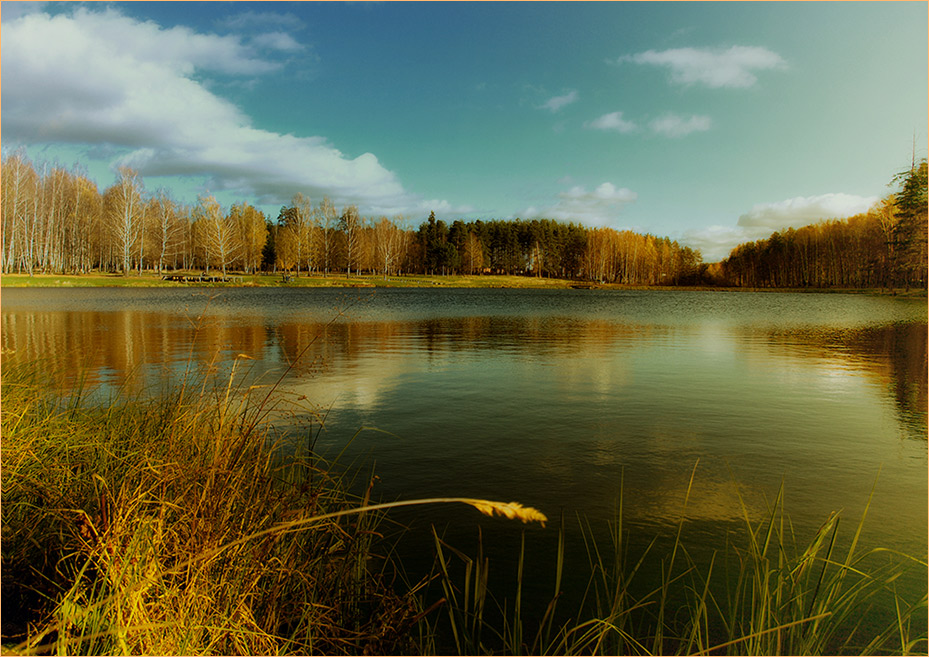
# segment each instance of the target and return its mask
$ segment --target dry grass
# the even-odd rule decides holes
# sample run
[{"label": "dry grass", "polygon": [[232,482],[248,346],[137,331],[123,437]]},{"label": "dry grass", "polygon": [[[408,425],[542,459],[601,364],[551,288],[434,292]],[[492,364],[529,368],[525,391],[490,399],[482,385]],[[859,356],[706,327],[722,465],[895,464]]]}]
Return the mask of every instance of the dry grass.
[{"label": "dry grass", "polygon": [[228,390],[188,386],[164,398],[117,400],[105,408],[85,406],[79,393],[64,399],[52,393],[49,381],[34,368],[6,368],[3,384],[3,607],[24,610],[14,618],[4,613],[6,649],[22,654],[200,654],[387,653],[428,651],[429,639],[417,635],[421,611],[416,587],[395,586],[396,566],[378,551],[384,547],[378,528],[386,509],[405,504],[459,502],[525,520],[545,520],[539,512],[512,504],[458,498],[370,504],[370,486],[357,497],[337,465],[323,463],[309,451],[283,459],[273,430],[254,421],[262,413]]}]

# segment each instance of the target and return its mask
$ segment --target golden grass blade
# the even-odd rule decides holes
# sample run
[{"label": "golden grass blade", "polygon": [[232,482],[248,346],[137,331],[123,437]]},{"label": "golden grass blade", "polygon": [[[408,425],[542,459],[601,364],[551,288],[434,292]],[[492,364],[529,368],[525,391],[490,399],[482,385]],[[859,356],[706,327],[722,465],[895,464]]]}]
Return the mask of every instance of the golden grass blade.
[{"label": "golden grass blade", "polygon": [[772,633],[781,631],[788,628],[807,623],[824,619],[832,614],[828,612],[811,617],[802,619],[763,630],[755,632],[733,640],[725,642],[695,653],[697,655],[706,655],[737,644],[752,640],[761,636]]}]

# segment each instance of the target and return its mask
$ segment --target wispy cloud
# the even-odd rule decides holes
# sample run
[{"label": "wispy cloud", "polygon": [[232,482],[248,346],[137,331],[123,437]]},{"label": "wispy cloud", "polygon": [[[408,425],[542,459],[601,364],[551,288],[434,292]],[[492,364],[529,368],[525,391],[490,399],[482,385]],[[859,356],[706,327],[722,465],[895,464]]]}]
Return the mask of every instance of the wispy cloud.
[{"label": "wispy cloud", "polygon": [[550,98],[549,100],[539,107],[539,109],[547,109],[554,113],[559,111],[566,106],[577,101],[579,97],[577,90],[573,90],[566,94]]},{"label": "wispy cloud", "polygon": [[523,216],[530,218],[537,217],[576,222],[591,226],[607,226],[615,224],[625,206],[637,200],[637,194],[626,188],[618,188],[610,182],[604,182],[592,191],[587,191],[583,186],[576,186],[558,194],[558,201],[553,205],[546,208],[529,207],[524,211]]},{"label": "wispy cloud", "polygon": [[270,11],[258,12],[249,10],[225,16],[217,20],[215,24],[220,27],[232,30],[248,30],[274,28],[293,30],[298,30],[304,27],[303,23],[295,14],[288,12],[274,12]]},{"label": "wispy cloud", "polygon": [[649,126],[654,133],[668,137],[676,138],[685,136],[694,132],[700,132],[709,130],[712,126],[712,120],[707,116],[703,116],[695,115],[685,118],[672,113],[668,113],[650,122]]},{"label": "wispy cloud", "polygon": [[250,43],[257,48],[285,52],[298,52],[305,49],[305,46],[297,41],[293,36],[285,32],[277,31],[258,34],[251,38]]},{"label": "wispy cloud", "polygon": [[787,64],[780,55],[763,47],[753,46],[733,46],[727,49],[712,49],[682,48],[659,51],[651,50],[618,58],[615,63],[631,62],[642,65],[652,65],[664,67],[670,70],[672,82],[684,85],[701,84],[711,88],[745,88],[753,86],[757,82],[756,71],[783,69]]},{"label": "wispy cloud", "polygon": [[638,129],[636,124],[623,118],[623,113],[619,111],[603,115],[591,121],[584,123],[585,127],[602,130],[624,133],[630,133]]},{"label": "wispy cloud", "polygon": [[[59,143],[110,147],[119,155],[109,163],[135,166],[143,176],[187,176],[204,182],[213,192],[230,191],[270,205],[284,202],[298,191],[317,197],[328,194],[337,204],[356,203],[363,212],[394,214],[417,211],[423,200],[405,190],[394,173],[384,168],[372,152],[349,158],[321,136],[297,136],[258,129],[240,108],[209,90],[201,80],[216,72],[229,76],[252,76],[281,70],[283,63],[271,57],[259,55],[253,45],[236,36],[198,33],[186,27],[163,28],[152,22],[140,22],[112,9],[100,11],[79,7],[71,13],[54,16],[35,12],[1,24],[5,80],[3,136],[14,143],[45,145]],[[285,52],[296,47],[284,32],[269,32],[275,41],[263,44]]]},{"label": "wispy cloud", "polygon": [[[687,118],[671,113],[667,113],[647,123],[649,128],[654,134],[675,138],[685,136],[694,132],[707,131],[712,127],[712,120],[707,116],[693,115]],[[639,131],[639,125],[634,121],[625,119],[622,112],[618,111],[603,115],[593,120],[584,123],[583,127],[626,134],[630,134]]]}]

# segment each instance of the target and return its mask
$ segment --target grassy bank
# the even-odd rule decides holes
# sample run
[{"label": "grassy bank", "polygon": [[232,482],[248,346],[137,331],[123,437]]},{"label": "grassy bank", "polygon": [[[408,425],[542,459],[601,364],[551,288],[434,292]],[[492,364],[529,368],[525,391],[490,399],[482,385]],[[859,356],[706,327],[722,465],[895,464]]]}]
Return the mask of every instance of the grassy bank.
[{"label": "grassy bank", "polygon": [[[305,275],[284,280],[280,274],[237,275],[229,276],[229,282],[203,283],[185,283],[166,281],[156,274],[148,274],[125,276],[114,274],[61,275],[39,274],[32,276],[21,274],[7,274],[2,277],[2,286],[7,287],[185,287],[193,285],[215,287],[410,287],[519,288],[567,288],[578,283],[570,280],[501,275],[497,276],[444,276],[410,275],[384,277],[371,275],[354,275],[350,277],[343,275],[317,276]],[[189,272],[194,276],[199,272]]]},{"label": "grassy bank", "polygon": [[[5,369],[3,381],[3,603],[4,643],[16,642],[16,651],[70,654],[258,654],[308,652],[343,653],[404,651],[409,644],[408,630],[417,612],[412,593],[398,595],[386,582],[389,564],[373,550],[380,515],[374,512],[329,516],[362,508],[368,500],[352,497],[339,470],[318,462],[309,451],[285,466],[275,455],[274,436],[260,426],[261,408],[242,409],[222,390],[184,387],[161,398],[119,400],[105,408],[84,408],[79,394],[62,401],[47,393],[49,383],[34,369]],[[318,519],[295,532],[294,522]]]},{"label": "grassy bank", "polygon": [[[507,275],[462,275],[434,276],[413,274],[400,276],[360,275],[347,276],[343,275],[318,276],[306,275],[285,280],[279,274],[231,275],[229,282],[203,283],[186,283],[167,281],[153,272],[140,275],[101,274],[67,275],[37,274],[31,276],[24,274],[5,274],[0,281],[3,287],[197,287],[387,287],[564,289],[575,287],[602,289],[741,291],[762,292],[787,292],[802,293],[813,292],[875,294],[914,297],[927,297],[926,289],[905,290],[826,288],[734,288],[707,286],[632,286],[616,284],[595,284],[576,280]],[[195,276],[200,272],[185,272]]]},{"label": "grassy bank", "polygon": [[[849,653],[925,652],[925,599],[905,602],[894,593],[894,582],[906,566],[925,569],[925,564],[883,551],[856,549],[861,523],[851,529],[850,546],[838,550],[838,517],[830,517],[813,538],[797,543],[778,499],[765,523],[749,522],[741,539],[723,547],[709,565],[693,562],[679,531],[688,515],[685,502],[674,548],[667,554],[628,555],[624,550],[621,508],[611,528],[609,544],[598,544],[589,525],[580,523],[589,567],[569,576],[589,578],[585,598],[569,607],[561,596],[566,525],[546,529],[560,538],[556,560],[543,572],[524,573],[524,553],[517,560],[518,591],[506,600],[488,589],[488,563],[479,555],[465,555],[436,536],[434,576],[418,583],[406,582],[384,535],[391,505],[370,500],[370,476],[319,460],[312,452],[312,435],[280,437],[262,421],[273,398],[262,388],[252,394],[207,382],[183,385],[153,398],[116,399],[104,407],[86,405],[80,392],[59,396],[42,366],[5,368],[2,389],[2,489],[3,641],[7,651],[29,654],[413,654],[452,650],[462,653],[629,654],[665,653],[808,654],[837,650]],[[519,597],[528,578],[554,583],[553,597],[541,619],[524,616]],[[544,520],[538,512],[515,505],[452,498],[409,503],[463,502],[483,512],[525,520]],[[893,619],[879,627],[857,627],[864,611],[872,604],[891,605]],[[646,567],[660,574],[659,583],[633,595]],[[458,503],[448,513],[477,513]]]}]

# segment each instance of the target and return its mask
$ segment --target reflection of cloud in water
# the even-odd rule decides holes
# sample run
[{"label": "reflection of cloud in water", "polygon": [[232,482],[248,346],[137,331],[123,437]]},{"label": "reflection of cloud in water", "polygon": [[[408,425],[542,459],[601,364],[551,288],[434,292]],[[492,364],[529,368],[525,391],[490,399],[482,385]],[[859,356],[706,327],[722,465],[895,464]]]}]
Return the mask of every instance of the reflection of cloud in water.
[{"label": "reflection of cloud in water", "polygon": [[358,409],[369,410],[377,406],[383,398],[387,394],[396,386],[400,377],[416,370],[406,358],[382,354],[378,359],[368,358],[353,362],[348,371],[331,374],[322,373],[316,376],[306,377],[291,377],[283,385],[284,389],[293,394],[305,395],[321,408],[353,407]]},{"label": "reflection of cloud in water", "polygon": [[[679,522],[686,503],[685,519],[692,521],[716,521],[735,522],[744,520],[745,514],[754,522],[763,516],[765,507],[763,502],[765,491],[752,489],[750,482],[736,482],[725,478],[727,470],[724,463],[705,458],[698,462],[698,456],[701,452],[701,437],[693,431],[664,429],[657,427],[642,439],[640,448],[643,453],[630,456],[616,441],[605,437],[592,441],[586,465],[599,469],[618,471],[625,469],[624,513],[629,519],[672,526]],[[675,467],[656,469],[649,464],[674,463]],[[688,495],[690,476],[696,463],[696,472]]]},{"label": "reflection of cloud in water", "polygon": [[689,478],[677,476],[671,477],[659,476],[648,489],[648,494],[640,496],[628,510],[637,517],[650,520],[660,519],[666,524],[676,524],[684,513],[684,520],[693,521],[737,522],[744,520],[746,512],[751,521],[755,522],[763,517],[765,512],[761,493],[750,489],[745,483],[714,479],[698,468],[688,495]]},{"label": "reflection of cloud in water", "polygon": [[348,406],[370,410],[395,388],[401,377],[415,374],[425,368],[445,367],[473,355],[478,357],[487,352],[516,357],[527,356],[534,363],[541,359],[558,373],[552,377],[562,386],[585,386],[600,394],[606,394],[628,383],[628,376],[614,357],[618,345],[629,347],[651,334],[650,327],[619,324],[602,320],[587,321],[555,318],[463,317],[401,322],[361,322],[330,324],[284,323],[276,328],[282,362],[296,362],[305,346],[312,343],[311,351],[323,364],[316,376],[305,378],[298,366],[288,382],[288,387],[316,400],[321,406]]},{"label": "reflection of cloud in water", "polygon": [[623,366],[623,362],[615,359],[596,355],[574,357],[564,356],[552,365],[558,369],[557,379],[562,389],[575,388],[582,385],[601,396],[614,393],[619,389],[629,384],[631,380],[628,369]]}]

